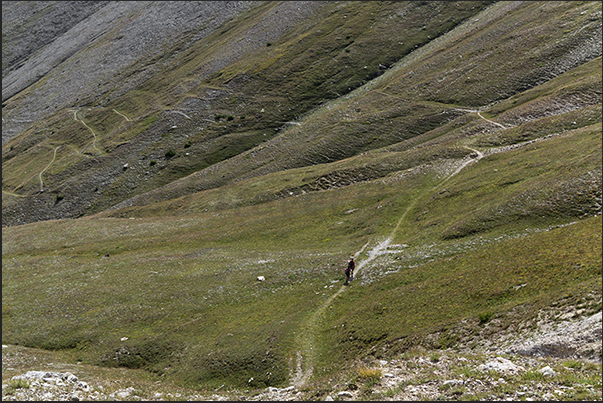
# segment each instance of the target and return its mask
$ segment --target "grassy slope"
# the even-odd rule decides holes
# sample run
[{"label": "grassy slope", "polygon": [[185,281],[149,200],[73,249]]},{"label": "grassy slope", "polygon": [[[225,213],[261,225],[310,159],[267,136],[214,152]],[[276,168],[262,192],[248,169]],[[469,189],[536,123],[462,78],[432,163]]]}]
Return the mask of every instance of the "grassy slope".
[{"label": "grassy slope", "polygon": [[[497,104],[489,115],[500,115],[502,121],[514,119],[515,126],[493,132],[484,128],[490,124],[475,117],[462,116],[439,128],[396,144],[343,160],[304,168],[297,168],[240,181],[233,184],[175,199],[139,207],[126,208],[101,214],[124,217],[131,216],[136,217],[168,214],[173,215],[187,214],[204,211],[215,211],[264,202],[280,198],[347,185],[351,183],[384,177],[394,172],[401,171],[426,164],[461,158],[471,151],[460,147],[466,144],[485,151],[562,133],[569,130],[590,127],[589,131],[596,135],[601,118],[600,96],[595,89],[601,86],[601,57],[519,95],[504,104]],[[595,138],[585,145],[583,158],[591,158],[591,163],[585,171],[566,171],[563,175],[569,178],[578,177],[597,166],[597,151],[600,147]],[[500,181],[508,184],[526,180],[524,164],[517,167],[513,174],[518,179],[498,179],[481,176],[484,183]],[[551,117],[550,105],[560,104],[565,108]],[[566,93],[579,94],[580,100],[589,100],[578,103],[568,98]],[[562,154],[545,161],[565,163],[565,158]],[[490,186],[487,191],[495,198],[500,197],[500,192]],[[517,117],[530,113],[531,119],[525,123]],[[559,172],[553,171],[554,177],[561,177]],[[519,103],[515,99],[530,99]]]},{"label": "grassy slope", "polygon": [[[430,207],[429,219],[445,229],[448,222],[477,216],[471,211],[438,208],[437,186],[443,179],[430,171],[387,181],[373,181],[246,207],[179,217],[133,219],[97,218],[41,223],[4,229],[3,268],[3,340],[48,348],[70,348],[79,360],[110,365],[141,366],[162,373],[171,373],[183,383],[219,386],[225,379],[240,387],[253,375],[257,386],[283,383],[289,375],[289,359],[295,355],[294,334],[309,315],[340,287],[341,270],[348,255],[388,234],[406,208],[411,212],[395,240],[410,245],[395,261],[377,261],[360,278],[380,278],[366,287],[359,286],[339,298],[333,306],[333,318],[322,327],[327,330],[343,322],[358,337],[352,339],[350,352],[358,353],[382,340],[422,335],[489,310],[499,312],[518,304],[546,303],[560,298],[575,286],[577,295],[600,289],[600,240],[592,236],[600,231],[600,217],[549,232],[496,243],[493,238],[570,221],[576,216],[555,216],[554,222],[528,212],[518,221],[509,221],[495,231],[481,230],[481,235],[443,240],[441,230],[421,231],[412,206]],[[485,159],[447,182],[447,205],[484,205],[492,192],[469,192],[465,188],[478,178],[503,164],[531,162],[534,167],[523,171],[537,173],[541,166],[532,162],[553,159],[561,149],[581,157],[587,154],[579,147],[565,148],[567,139],[559,137],[542,142],[533,150],[525,148],[497,155],[503,162]],[[334,336],[329,332],[317,343],[332,352],[323,359],[325,368],[344,359],[333,351],[346,351],[349,334]],[[576,130],[565,135],[600,156],[596,147],[599,128]],[[486,246],[456,258],[423,265],[431,256],[419,253],[426,245],[435,244],[444,256],[455,255],[483,242]],[[406,311],[405,322],[418,327],[418,333],[399,327],[399,311]],[[519,294],[505,291],[528,280],[529,286]],[[378,304],[386,304],[388,316],[373,315]],[[423,301],[443,301],[427,312]],[[445,305],[442,295],[457,295],[453,304]],[[574,160],[567,157],[559,162],[571,169]],[[254,280],[259,274],[267,277],[265,283]],[[500,173],[502,182],[514,172]],[[419,294],[408,291],[414,288],[427,289]],[[542,251],[539,258],[532,257],[534,249]],[[500,278],[503,266],[511,274]],[[533,267],[543,271],[539,276],[530,271]],[[35,298],[38,302],[34,307],[25,302]],[[333,337],[342,348],[333,350]],[[450,273],[450,261],[459,267]],[[497,265],[485,264],[484,255]],[[421,198],[430,204],[415,204]],[[384,271],[399,271],[386,277]]]},{"label": "grassy slope", "polygon": [[[205,79],[200,74],[207,59],[220,58],[231,48],[238,49],[247,38],[257,36],[263,25],[280,7],[278,3],[265,3],[251,10],[177,56],[168,69],[145,83],[140,88],[105,105],[102,100],[81,110],[80,116],[98,135],[98,150],[91,149],[92,139],[90,131],[63,111],[3,147],[3,159],[12,159],[14,164],[3,169],[10,171],[33,161],[50,161],[55,147],[62,144],[57,164],[47,171],[45,183],[50,190],[64,195],[62,204],[54,206],[54,199],[43,195],[15,200],[30,216],[40,215],[51,218],[99,211],[134,195],[143,193],[248,150],[274,136],[286,122],[297,119],[321,103],[346,93],[380,74],[379,63],[388,66],[415,48],[442,34],[486,6],[488,2],[464,3],[444,3],[435,8],[428,4],[367,2],[350,4],[343,8],[330,2],[318,8],[314,17],[297,23],[281,34],[278,40],[257,50],[243,47],[241,61],[232,61],[214,75]],[[3,181],[3,190],[24,195],[34,195],[40,187],[34,176]],[[94,153],[93,163],[77,151]],[[185,111],[190,120],[169,110]],[[5,209],[5,216],[19,215],[11,209]],[[131,122],[125,121],[114,109],[130,117]],[[97,181],[85,175],[92,168]],[[219,174],[212,180],[217,184],[224,183]],[[166,159],[165,152],[175,151],[174,157]],[[120,170],[126,161],[132,169]],[[397,44],[399,37],[406,38],[403,44]],[[152,121],[149,128],[142,122]],[[182,45],[176,43],[173,50]]]},{"label": "grassy slope", "polygon": [[[389,266],[397,272],[364,287],[356,287],[334,303],[323,323],[321,358],[325,364],[344,362],[356,356],[365,354],[369,345],[376,356],[386,357],[396,351],[403,351],[413,345],[420,344],[432,348],[459,346],[458,336],[451,331],[458,322],[469,319],[473,324],[475,333],[479,328],[480,320],[490,320],[493,316],[500,319],[499,330],[536,316],[538,311],[564,299],[566,304],[575,304],[590,293],[601,291],[601,219],[598,217],[516,239],[511,239],[458,256],[443,259],[419,267]],[[526,307],[521,316],[510,316],[506,314],[518,305]],[[442,330],[438,338],[430,339],[425,336]]]},{"label": "grassy slope", "polygon": [[[415,56],[401,62],[379,78],[377,82],[318,109],[301,121],[301,126],[293,126],[251,152],[242,154],[222,163],[135,198],[134,203],[141,205],[156,201],[174,198],[184,194],[218,186],[241,179],[291,168],[335,161],[423,134],[445,124],[460,114],[455,108],[486,105],[504,98],[501,93],[511,95],[539,83],[535,78],[530,84],[516,82],[515,87],[509,88],[512,82],[501,78],[510,75],[509,70],[527,77],[540,70],[539,65],[546,64],[549,69],[557,69],[556,64],[578,63],[567,59],[567,53],[556,54],[553,60],[547,51],[550,41],[540,41],[530,45],[531,52],[538,55],[537,60],[520,56],[500,64],[506,53],[527,48],[524,35],[506,37],[510,30],[506,18],[520,18],[523,26],[545,31],[548,39],[569,50],[576,45],[558,30],[549,29],[550,23],[540,18],[533,10],[541,5],[531,4],[527,7],[509,11],[497,5],[498,12],[473,29],[462,27],[446,36],[443,42],[433,46],[424,57]],[[454,86],[448,81],[451,77],[467,75],[469,70],[474,74],[487,75],[489,77],[469,81],[455,89],[456,99],[441,95]],[[451,54],[466,56],[450,65]],[[561,14],[567,5],[555,4],[557,13]],[[489,47],[500,45],[498,52],[488,52]],[[489,55],[489,62],[482,61],[485,54]],[[479,103],[474,100],[475,94],[480,94]]]},{"label": "grassy slope", "polygon": [[[601,198],[600,57],[544,84],[493,105],[483,115],[514,127],[500,131],[471,112],[452,117],[448,124],[423,129],[413,137],[379,142],[373,151],[330,163],[279,171],[161,203],[115,211],[115,217],[94,217],[23,225],[3,229],[3,343],[66,350],[76,360],[97,364],[145,368],[182,384],[198,387],[284,385],[295,368],[296,337],[319,307],[340,289],[346,257],[368,245],[359,261],[369,258],[366,252],[389,235],[397,246],[364,267],[353,286],[337,297],[316,325],[315,375],[319,378],[384,344],[393,351],[424,342],[428,333],[444,331],[436,346],[454,345],[454,337],[445,331],[461,320],[490,313],[499,316],[519,305],[527,307],[526,318],[564,297],[575,300],[601,290],[601,219],[595,203]],[[375,84],[377,90],[410,98],[414,89],[402,95],[404,73],[381,77]],[[371,111],[355,122],[384,114],[375,91],[350,98]],[[559,16],[572,15],[593,4],[539,4],[525,7],[560,8]],[[486,152],[485,157],[446,179],[470,152],[464,145]],[[450,109],[430,102],[450,101],[430,93],[419,106]],[[325,128],[324,121],[319,110],[306,124]],[[77,122],[66,112],[61,124],[75,129]],[[15,183],[25,180],[13,170],[6,174]],[[466,86],[468,100],[479,86]],[[520,145],[502,153],[496,147]],[[391,113],[405,109],[388,104]]]}]

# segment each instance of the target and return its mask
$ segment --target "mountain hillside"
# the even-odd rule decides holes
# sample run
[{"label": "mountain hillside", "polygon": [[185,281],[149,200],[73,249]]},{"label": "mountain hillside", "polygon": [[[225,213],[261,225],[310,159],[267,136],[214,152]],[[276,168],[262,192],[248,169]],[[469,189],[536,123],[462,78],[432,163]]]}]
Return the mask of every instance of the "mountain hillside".
[{"label": "mountain hillside", "polygon": [[[601,335],[589,324],[601,320],[602,2],[412,1],[288,1],[30,2],[3,2],[2,116],[3,342],[11,347],[55,351],[63,360],[93,367],[141,370],[151,379],[207,393],[294,387],[296,399],[324,400],[336,386],[348,390],[339,399],[419,398],[398,382],[387,393],[384,375],[369,365],[407,359],[403,367],[410,372],[418,350],[447,356],[497,350],[507,358],[532,357],[580,362],[587,376],[570,382],[576,393],[566,398],[600,398],[601,382],[592,381],[591,372],[601,374]],[[496,400],[507,391],[438,385],[444,396]],[[582,324],[562,342],[536,340],[536,331],[564,325],[570,318]],[[343,285],[343,270],[353,255],[357,270],[350,286]],[[509,385],[539,381],[538,375],[512,375]],[[476,378],[478,364],[464,375]]]}]

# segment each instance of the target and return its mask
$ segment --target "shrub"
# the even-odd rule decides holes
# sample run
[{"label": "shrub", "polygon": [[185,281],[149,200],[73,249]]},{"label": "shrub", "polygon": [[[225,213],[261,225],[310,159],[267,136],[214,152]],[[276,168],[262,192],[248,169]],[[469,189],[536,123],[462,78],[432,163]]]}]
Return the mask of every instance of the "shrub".
[{"label": "shrub", "polygon": [[483,324],[484,324],[491,320],[494,315],[494,313],[490,311],[480,314],[479,315],[479,319],[480,325]]},{"label": "shrub", "polygon": [[374,385],[379,383],[383,374],[381,369],[372,367],[363,367],[358,367],[357,371],[358,379],[363,382],[367,385]]},{"label": "shrub", "polygon": [[171,158],[175,156],[176,154],[176,152],[172,149],[170,149],[165,152],[165,157],[167,158]]},{"label": "shrub", "polygon": [[225,120],[230,121],[234,120],[234,116],[225,114],[217,114],[214,116],[214,120],[218,122],[222,120],[220,119],[227,119]]}]

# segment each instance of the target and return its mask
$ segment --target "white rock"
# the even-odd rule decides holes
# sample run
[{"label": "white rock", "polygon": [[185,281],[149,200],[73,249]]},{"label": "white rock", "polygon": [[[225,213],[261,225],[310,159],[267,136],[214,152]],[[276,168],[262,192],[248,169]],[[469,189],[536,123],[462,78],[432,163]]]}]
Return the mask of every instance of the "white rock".
[{"label": "white rock", "polygon": [[353,394],[349,392],[345,391],[344,391],[337,393],[337,396],[344,396],[352,398],[353,396]]},{"label": "white rock", "polygon": [[545,367],[539,370],[538,372],[545,376],[552,376],[556,375],[556,372],[549,366],[545,366]]},{"label": "white rock", "polygon": [[263,276],[258,276],[257,279],[259,281],[265,281],[265,277]]},{"label": "white rock", "polygon": [[331,396],[327,396],[324,401],[334,401],[334,400]]},{"label": "white rock", "polygon": [[121,398],[126,398],[130,396],[131,395],[130,391],[126,390],[123,390],[118,392],[117,391],[116,395]]},{"label": "white rock", "polygon": [[509,360],[502,357],[496,357],[495,359],[485,364],[479,366],[478,369],[482,371],[486,371],[493,370],[499,372],[503,372],[505,373],[510,372],[512,373],[524,371],[526,370],[522,366],[518,366],[514,364]]}]

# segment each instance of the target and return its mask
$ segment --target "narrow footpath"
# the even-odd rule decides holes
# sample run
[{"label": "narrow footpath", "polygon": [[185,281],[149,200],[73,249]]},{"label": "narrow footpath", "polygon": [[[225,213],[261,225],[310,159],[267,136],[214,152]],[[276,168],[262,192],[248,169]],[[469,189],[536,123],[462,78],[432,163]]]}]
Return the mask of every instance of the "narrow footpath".
[{"label": "narrow footpath", "polygon": [[[300,350],[296,353],[296,371],[292,381],[294,386],[299,389],[309,380],[313,373],[315,356],[314,345],[319,320],[323,315],[326,310],[339,295],[344,292],[347,286],[343,285],[339,289],[324,302],[316,311],[311,314],[301,327],[297,337],[297,341],[296,345],[300,346]],[[387,249],[393,239],[395,234],[405,219],[409,211],[426,195],[430,194],[445,184],[467,166],[480,160],[485,155],[480,151],[466,146],[464,147],[478,154],[475,158],[468,158],[459,165],[456,170],[446,177],[438,184],[422,196],[415,198],[408,206],[398,221],[388,238],[378,244],[368,252],[367,258],[359,262],[356,267],[353,278],[357,278],[361,273],[363,268]],[[355,259],[362,253],[368,244],[367,242],[362,249],[354,254]]]},{"label": "narrow footpath", "polygon": [[55,146],[53,157],[50,163],[39,173],[40,187],[40,192],[42,192],[44,191],[44,187],[43,182],[42,175],[54,162],[56,158],[57,150],[62,146],[57,146],[56,148]]}]

